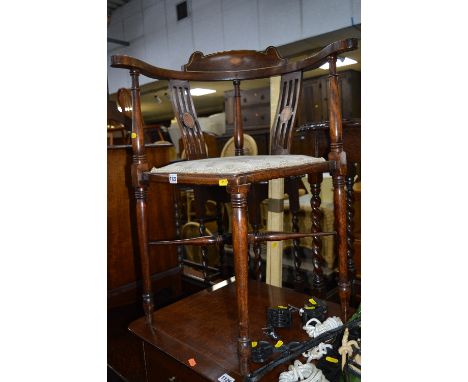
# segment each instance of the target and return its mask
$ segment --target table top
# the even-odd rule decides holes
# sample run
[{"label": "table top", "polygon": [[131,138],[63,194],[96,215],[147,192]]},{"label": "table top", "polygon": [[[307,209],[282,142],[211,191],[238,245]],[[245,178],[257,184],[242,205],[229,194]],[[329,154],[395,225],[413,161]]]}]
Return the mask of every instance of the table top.
[{"label": "table top", "polygon": [[[237,380],[241,380],[237,350],[238,328],[235,283],[218,288],[214,287],[200,292],[159,310],[153,313],[153,334],[142,318],[132,323],[129,328],[137,336],[182,364],[190,365],[189,360],[194,359],[197,364],[191,368],[199,374],[209,380],[217,381],[220,376],[226,373]],[[264,340],[275,344],[274,340],[269,339],[262,331],[267,322],[267,308],[289,304],[299,307],[303,306],[311,296],[296,292],[290,289],[277,287],[254,281],[249,281],[249,299],[250,341]],[[302,321],[297,313],[293,313],[293,324],[291,329],[276,329],[277,333],[285,343],[292,341],[304,341],[310,339],[302,328]],[[278,367],[261,381],[277,380],[279,373],[287,369],[288,364]],[[329,316],[339,315],[340,309],[338,304],[327,302]],[[251,372],[263,365],[250,362]]]}]

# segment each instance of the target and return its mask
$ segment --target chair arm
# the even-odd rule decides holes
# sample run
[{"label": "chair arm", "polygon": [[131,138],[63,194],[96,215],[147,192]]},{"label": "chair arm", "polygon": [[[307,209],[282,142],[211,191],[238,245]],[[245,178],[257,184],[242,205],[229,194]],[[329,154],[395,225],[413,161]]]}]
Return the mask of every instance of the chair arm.
[{"label": "chair arm", "polygon": [[184,72],[171,70],[157,67],[135,58],[127,55],[113,55],[111,58],[111,67],[118,68],[124,68],[131,70],[135,70],[146,76],[150,78],[157,79],[183,78],[185,73]]},{"label": "chair arm", "polygon": [[348,51],[356,50],[358,46],[358,40],[355,38],[348,38],[350,39],[340,40],[332,43],[326,46],[318,52],[312,56],[306,58],[300,61],[295,62],[290,64],[296,66],[294,70],[302,70],[306,71],[315,69],[319,67],[326,62],[330,56],[337,55],[341,54]]}]

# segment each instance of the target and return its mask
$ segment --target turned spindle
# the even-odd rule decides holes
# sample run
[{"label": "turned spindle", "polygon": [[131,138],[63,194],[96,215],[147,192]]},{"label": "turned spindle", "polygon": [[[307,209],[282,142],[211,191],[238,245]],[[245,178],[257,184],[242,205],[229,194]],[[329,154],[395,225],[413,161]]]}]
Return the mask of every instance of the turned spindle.
[{"label": "turned spindle", "polygon": [[[325,284],[322,267],[323,263],[323,258],[321,253],[322,249],[322,239],[318,236],[313,236],[312,241],[312,260],[314,271],[312,278],[312,288],[315,294],[316,294],[320,297],[324,297],[325,289]],[[320,193],[322,178],[323,180],[322,174],[309,174],[308,179],[311,190],[311,216],[312,220],[311,229],[311,233],[321,232],[322,220],[322,212],[320,209],[321,202]]]}]

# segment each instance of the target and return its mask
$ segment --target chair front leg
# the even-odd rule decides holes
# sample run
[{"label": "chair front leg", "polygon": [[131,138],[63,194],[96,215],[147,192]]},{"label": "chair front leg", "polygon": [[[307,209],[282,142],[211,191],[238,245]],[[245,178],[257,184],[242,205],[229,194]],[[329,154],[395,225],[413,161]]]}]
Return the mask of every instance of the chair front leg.
[{"label": "chair front leg", "polygon": [[248,304],[248,263],[247,259],[248,249],[247,199],[250,184],[244,184],[242,185],[235,185],[229,186],[227,191],[231,194],[232,212],[232,234],[233,250],[236,285],[239,330],[238,347],[241,374],[246,375],[249,373],[248,362],[250,355],[249,323]]},{"label": "chair front leg", "polygon": [[148,227],[147,204],[147,186],[142,186],[140,187],[135,187],[134,192],[136,204],[136,217],[138,241],[140,252],[140,258],[143,281],[143,295],[142,293],[143,307],[148,325],[152,330],[152,313],[154,309],[153,295],[151,285],[151,277],[149,260],[148,237]]},{"label": "chair front leg", "polygon": [[137,230],[141,267],[143,282],[143,306],[148,326],[153,330],[152,323],[152,314],[154,307],[151,280],[151,273],[149,259],[148,235],[147,197],[148,191],[148,187],[147,183],[142,181],[142,173],[148,170],[148,164],[147,157],[145,153],[143,129],[143,120],[141,115],[139,79],[139,72],[135,70],[131,70],[132,86],[131,90],[132,94],[132,153],[131,176],[136,205],[136,216]]},{"label": "chair front leg", "polygon": [[347,251],[346,228],[346,204],[345,183],[344,176],[335,174],[333,174],[334,212],[335,226],[335,230],[337,233],[337,250],[339,266],[339,278],[338,287],[343,319],[347,321],[349,313],[350,289],[350,283],[348,277]]}]

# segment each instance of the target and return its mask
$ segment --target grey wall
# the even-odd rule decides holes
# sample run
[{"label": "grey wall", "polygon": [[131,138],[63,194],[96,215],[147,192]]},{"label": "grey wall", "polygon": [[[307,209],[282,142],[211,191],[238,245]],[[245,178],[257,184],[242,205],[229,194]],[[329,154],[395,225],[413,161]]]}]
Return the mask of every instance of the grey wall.
[{"label": "grey wall", "polygon": [[[199,50],[205,53],[235,49],[248,49],[261,50],[270,45],[278,46],[347,27],[352,25],[351,17],[355,25],[360,23],[360,0],[189,0],[190,16],[180,21],[176,19],[176,5],[183,0],[132,0],[112,14],[111,22],[108,28],[108,36],[131,42],[129,47],[108,43],[108,67],[110,63],[110,56],[114,54],[126,54],[141,59],[157,66],[178,69],[186,62],[191,52]],[[108,75],[109,92],[114,93],[119,87],[130,87],[128,72],[121,69],[108,68]],[[141,85],[153,80],[141,76]]]}]

